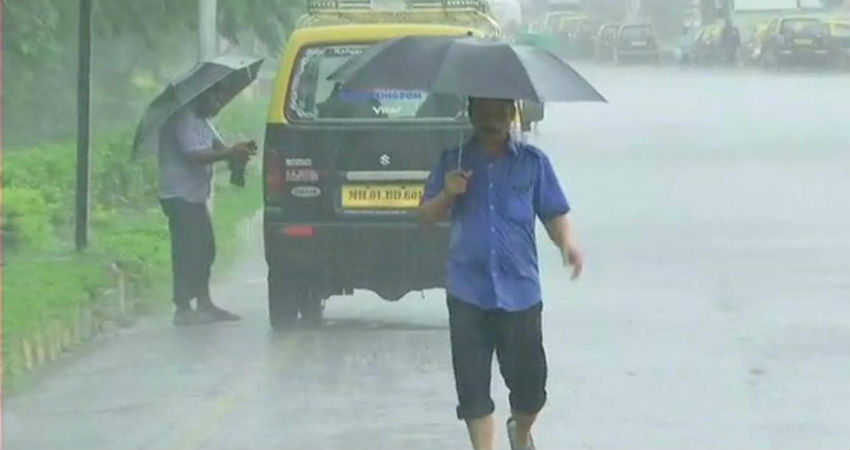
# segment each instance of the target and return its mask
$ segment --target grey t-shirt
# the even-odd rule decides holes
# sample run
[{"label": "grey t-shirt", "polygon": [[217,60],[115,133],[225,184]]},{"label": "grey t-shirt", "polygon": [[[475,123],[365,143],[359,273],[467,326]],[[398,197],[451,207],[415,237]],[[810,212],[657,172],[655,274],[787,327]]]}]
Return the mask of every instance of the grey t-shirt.
[{"label": "grey t-shirt", "polygon": [[193,164],[186,158],[189,153],[212,149],[218,135],[210,122],[200,116],[190,107],[186,107],[176,113],[162,128],[160,134],[159,163],[159,195],[161,199],[179,198],[188,202],[197,203],[204,203],[209,199],[211,187],[212,173],[212,164],[206,165]]}]

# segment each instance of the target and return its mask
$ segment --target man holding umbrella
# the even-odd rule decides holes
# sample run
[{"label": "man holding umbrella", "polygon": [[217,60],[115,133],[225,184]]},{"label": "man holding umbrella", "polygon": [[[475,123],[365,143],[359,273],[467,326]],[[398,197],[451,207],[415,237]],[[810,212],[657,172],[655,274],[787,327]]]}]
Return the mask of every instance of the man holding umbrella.
[{"label": "man holding umbrella", "polygon": [[[159,198],[169,224],[173,282],[174,324],[181,325],[239,320],[239,316],[212,304],[209,285],[211,268],[215,258],[215,243],[213,229],[207,205],[212,187],[213,164],[222,160],[231,165],[231,182],[240,186],[244,184],[242,177],[245,164],[256,151],[254,142],[246,142],[226,147],[209,121],[220,109],[256,78],[262,60],[246,60],[235,57],[220,57],[214,60],[200,63],[180,79],[170,84],[151,104],[137,130],[133,150],[134,158],[140,149],[153,146],[158,149],[159,169]],[[192,300],[196,301],[197,309],[192,309]]]},{"label": "man holding umbrella", "polygon": [[564,62],[544,50],[467,37],[460,38],[409,36],[376,45],[342,65],[330,78],[346,82],[347,87],[421,90],[468,98],[468,111],[474,134],[471,140],[443,153],[426,182],[420,212],[423,222],[434,223],[448,218],[451,224],[447,290],[452,358],[458,398],[457,417],[466,421],[474,450],[491,450],[494,446],[494,404],[489,393],[493,352],[498,358],[501,372],[510,391],[511,415],[507,425],[512,450],[534,449],[530,430],[545,402],[547,369],[541,330],[541,294],[535,237],[535,219],[542,220],[551,239],[560,249],[565,265],[572,265],[572,278],[580,276],[584,262],[567,215],[571,209],[549,160],[541,150],[513,139],[510,132],[518,101],[606,101],[589,83]]},{"label": "man holding umbrella", "polygon": [[[514,140],[508,133],[516,110],[512,100],[471,98],[468,111],[474,128],[474,138],[464,146],[462,157],[457,149],[445,152],[427,181],[421,211],[424,220],[432,224],[451,214],[452,230],[447,292],[453,365],[459,403],[458,418],[466,420],[473,447],[477,450],[492,449],[494,436],[493,402],[490,396],[490,376],[493,352],[497,354],[502,375],[510,391],[511,417],[507,423],[513,450],[534,448],[529,431],[546,399],[546,363],[542,340],[541,319],[542,306],[534,236],[535,216],[542,220],[551,239],[561,250],[565,263],[573,266],[572,277],[577,279],[582,269],[582,256],[576,244],[567,215],[570,208],[547,156],[534,147]],[[454,168],[460,156],[462,169]]]},{"label": "man holding umbrella", "polygon": [[[159,156],[160,190],[160,201],[164,212],[168,218],[172,249],[173,297],[176,309],[174,319],[175,325],[220,321],[238,320],[239,316],[218,307],[212,303],[209,287],[210,272],[215,256],[215,245],[213,229],[207,205],[210,195],[214,163],[221,161],[243,164],[255,153],[254,147],[248,143],[241,143],[228,147],[224,146],[209,121],[222,106],[222,96],[219,90],[213,88],[179,111],[166,123],[160,136],[161,144]],[[195,298],[198,308],[193,310],[190,302]]]}]

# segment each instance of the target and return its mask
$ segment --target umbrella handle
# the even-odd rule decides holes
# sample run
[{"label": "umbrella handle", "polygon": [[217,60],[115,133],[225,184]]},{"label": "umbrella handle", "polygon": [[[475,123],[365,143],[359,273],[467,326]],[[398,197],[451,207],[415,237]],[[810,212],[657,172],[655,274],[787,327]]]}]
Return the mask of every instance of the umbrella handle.
[{"label": "umbrella handle", "polygon": [[461,130],[460,136],[460,140],[458,152],[457,169],[462,171],[462,165],[463,143],[463,133]]},{"label": "umbrella handle", "polygon": [[[457,169],[462,171],[462,159],[464,143],[464,133],[462,129],[459,135],[458,157],[457,164]],[[463,97],[463,110],[468,112],[468,97]]]}]

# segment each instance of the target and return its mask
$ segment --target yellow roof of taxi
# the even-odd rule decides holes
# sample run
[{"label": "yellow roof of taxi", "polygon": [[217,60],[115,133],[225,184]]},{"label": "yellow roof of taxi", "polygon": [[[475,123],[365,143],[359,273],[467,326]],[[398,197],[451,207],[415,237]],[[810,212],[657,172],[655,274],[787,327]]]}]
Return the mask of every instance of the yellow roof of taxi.
[{"label": "yellow roof of taxi", "polygon": [[320,42],[347,42],[370,41],[408,35],[454,35],[468,32],[479,33],[474,27],[453,25],[416,24],[386,23],[388,24],[352,24],[317,26],[301,28],[294,31],[291,36],[288,45],[298,47],[302,45]]},{"label": "yellow roof of taxi", "polygon": [[273,97],[269,107],[267,122],[272,123],[285,123],[287,120],[283,112],[283,106],[290,77],[295,61],[297,53],[305,46],[340,43],[366,43],[384,40],[402,36],[415,35],[462,35],[470,31],[477,36],[481,36],[482,32],[474,27],[451,25],[419,24],[387,23],[385,24],[347,24],[305,27],[296,29],[291,35],[279,64]]}]

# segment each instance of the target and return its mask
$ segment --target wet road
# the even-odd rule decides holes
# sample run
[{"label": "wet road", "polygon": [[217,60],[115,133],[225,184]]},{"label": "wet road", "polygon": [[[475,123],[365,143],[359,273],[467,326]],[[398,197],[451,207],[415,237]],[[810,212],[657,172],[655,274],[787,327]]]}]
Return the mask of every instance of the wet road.
[{"label": "wet road", "polygon": [[[539,234],[545,298],[544,329],[550,364],[550,400],[534,436],[540,449],[585,448],[850,448],[850,267],[850,83],[847,76],[816,74],[707,73],[645,68],[618,70],[589,67],[584,72],[612,102],[608,105],[564,105],[547,107],[547,119],[534,140],[549,153],[568,191],[587,258],[585,277],[571,284],[554,248]],[[39,378],[30,389],[4,400],[4,449],[356,449],[467,449],[465,430],[455,417],[443,293],[411,294],[399,303],[384,303],[368,292],[329,302],[327,329],[275,336],[269,332],[264,307],[263,268],[258,241],[215,291],[221,302],[246,315],[243,323],[176,329],[158,318],[81,352]],[[497,376],[494,390],[500,422],[507,412],[506,392]],[[499,447],[508,448],[502,432]]]}]

